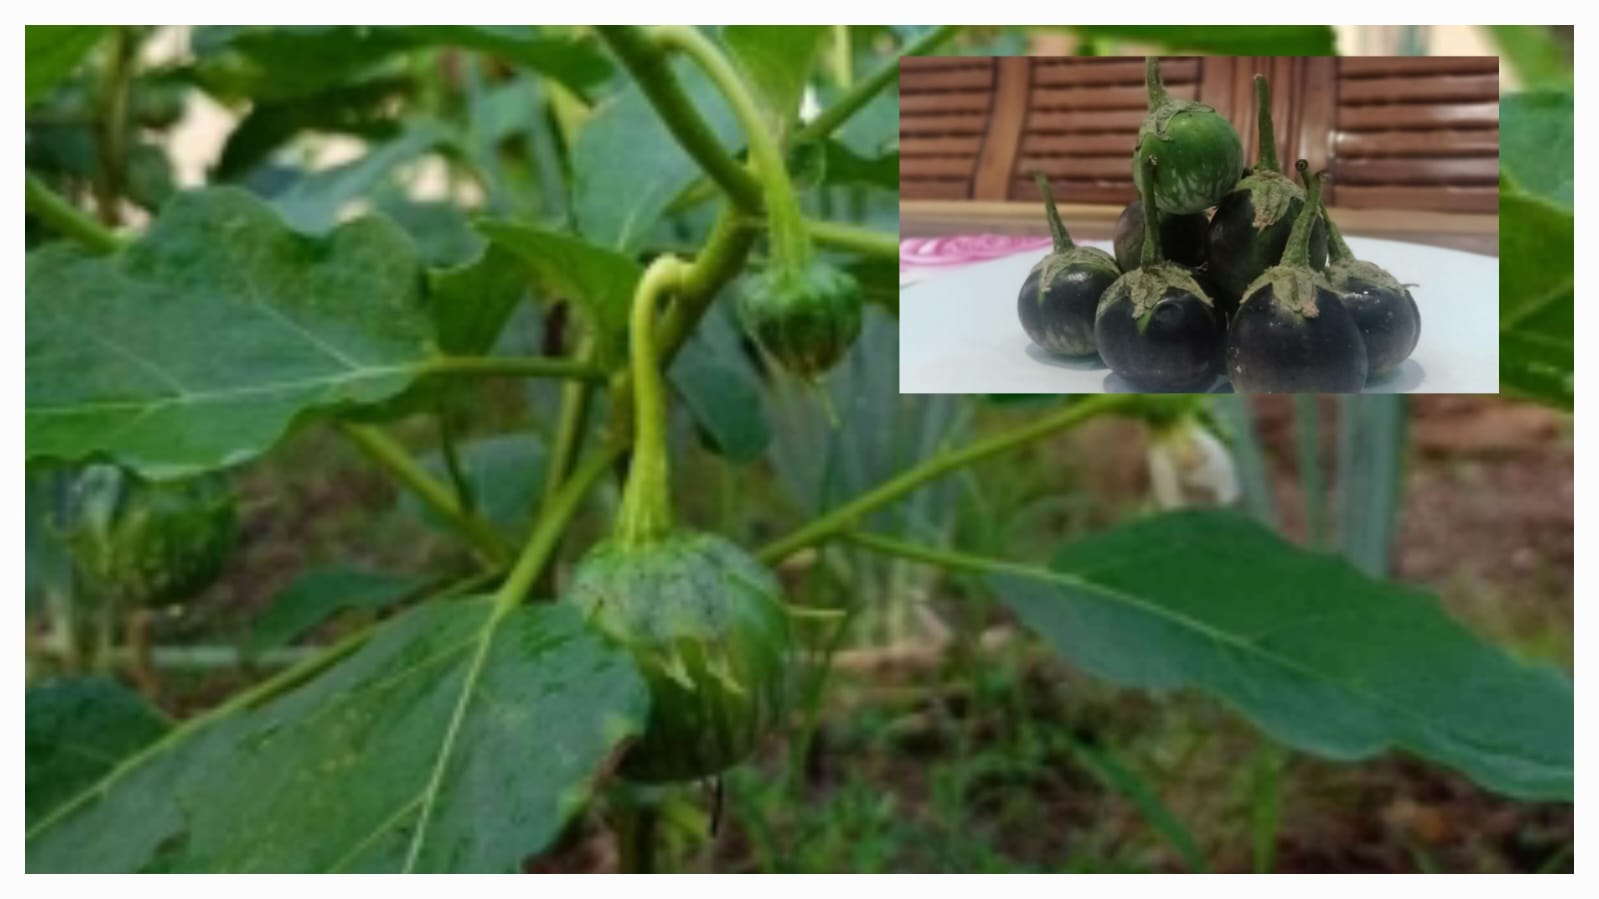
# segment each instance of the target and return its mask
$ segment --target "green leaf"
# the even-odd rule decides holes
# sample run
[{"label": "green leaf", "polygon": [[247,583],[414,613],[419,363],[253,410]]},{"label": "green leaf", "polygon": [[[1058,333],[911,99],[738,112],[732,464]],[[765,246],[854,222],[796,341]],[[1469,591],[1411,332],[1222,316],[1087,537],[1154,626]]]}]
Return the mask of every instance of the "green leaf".
[{"label": "green leaf", "polygon": [[[602,102],[581,130],[571,156],[573,211],[579,231],[596,244],[626,252],[638,250],[651,235],[665,210],[702,171],[680,146],[637,86],[630,82],[620,92]],[[675,59],[672,67],[686,95],[729,152],[738,152],[745,144],[737,121],[711,82],[687,60]]]},{"label": "green leaf", "polygon": [[535,71],[564,85],[580,95],[611,76],[613,69],[609,60],[591,36],[555,35],[542,32],[538,26],[520,25],[478,25],[474,26],[399,26],[394,29],[409,38],[415,46],[457,46],[498,56],[509,62]]},{"label": "green leaf", "polygon": [[266,100],[252,104],[250,110],[229,135],[211,177],[216,180],[232,180],[244,177],[281,147],[304,132],[347,133],[372,138],[388,138],[397,128],[391,114],[393,104],[413,91],[416,85],[412,77],[394,75],[332,85],[319,92],[285,100]]},{"label": "green leaf", "polygon": [[1491,790],[1523,798],[1570,799],[1573,786],[1573,686],[1552,668],[1521,663],[1479,639],[1444,613],[1434,599],[1404,587],[1371,580],[1337,558],[1296,549],[1247,518],[1220,511],[1190,511],[1147,519],[1064,547],[1048,569],[1006,565],[988,581],[1025,622],[1077,665],[1118,683],[1157,690],[1194,687],[1216,695],[1279,741],[1334,759],[1359,759],[1397,746],[1460,771]]},{"label": "green leaf", "polygon": [[1572,92],[1543,91],[1507,95],[1500,102],[1500,165],[1523,191],[1571,210],[1574,202],[1574,102]]},{"label": "green leaf", "polygon": [[1070,26],[1071,30],[1088,39],[1113,39],[1141,45],[1152,45],[1171,50],[1193,51],[1222,55],[1326,56],[1337,55],[1336,35],[1332,27],[1323,25],[1297,26],[1293,25],[1241,26],[1215,25],[1195,26],[1133,25],[1105,25],[1101,26]]},{"label": "green leaf", "polygon": [[[548,452],[542,440],[530,432],[516,432],[464,442],[457,447],[464,478],[478,504],[478,510],[503,533],[515,535],[518,540],[527,533],[542,487]],[[451,535],[460,533],[457,525],[442,518],[430,507],[418,501],[413,493],[402,493],[401,504],[409,513]],[[449,477],[442,453],[433,450],[418,461],[433,475],[442,480]]]},{"label": "green leaf", "polygon": [[755,92],[771,126],[778,135],[785,134],[794,121],[822,43],[828,32],[828,26],[751,25],[730,25],[722,28],[722,40]]},{"label": "green leaf", "polygon": [[765,452],[772,435],[763,404],[759,374],[743,352],[740,333],[725,315],[707,315],[674,361],[668,377],[698,424],[711,447],[730,461],[741,463],[752,461]]},{"label": "green leaf", "polygon": [[1556,38],[1553,25],[1504,25],[1499,26],[1485,26],[1501,53],[1502,59],[1508,62],[1524,87],[1570,87],[1573,79],[1572,46]]},{"label": "green leaf", "polygon": [[526,291],[528,280],[528,267],[508,250],[498,245],[490,245],[485,248],[475,261],[453,268],[429,272],[429,296],[440,347],[445,353],[455,355],[481,355],[490,352],[514,308]]},{"label": "green leaf", "polygon": [[489,598],[424,605],[381,626],[359,650],[320,676],[274,699],[241,706],[179,730],[28,831],[26,850],[29,871],[320,872],[514,872],[524,858],[548,846],[587,799],[598,771],[623,741],[640,732],[647,705],[646,688],[627,653],[586,629],[576,609],[560,604],[524,605],[496,618]]},{"label": "green leaf", "polygon": [[26,822],[29,827],[76,794],[106,776],[119,762],[158,739],[169,727],[164,716],[136,694],[107,678],[90,677],[51,680],[27,689],[25,720],[26,748]]},{"label": "green leaf", "polygon": [[1513,184],[1502,181],[1500,197],[1500,373],[1501,389],[1570,411],[1574,405],[1574,214],[1516,190]]},{"label": "green leaf", "polygon": [[41,98],[73,71],[109,28],[105,26],[26,25],[25,30],[26,57],[25,90],[25,103],[30,106]]},{"label": "green leaf", "polygon": [[271,203],[294,229],[309,234],[321,234],[334,226],[346,205],[363,195],[398,166],[408,163],[435,149],[448,138],[448,130],[438,123],[422,122],[410,125],[401,135],[376,146],[359,158],[338,166],[310,174],[282,193],[272,198]]},{"label": "green leaf", "polygon": [[295,234],[268,208],[242,189],[222,188],[176,195],[144,237],[111,256],[94,256],[70,246],[53,245],[29,254],[26,263],[26,442],[29,459],[81,461],[105,456],[150,478],[172,478],[237,464],[268,450],[302,416],[381,402],[406,390],[435,353],[414,247],[402,231],[378,217],[351,221],[320,240]]},{"label": "green leaf", "polygon": [[422,585],[420,578],[341,566],[305,571],[272,597],[264,612],[251,623],[245,645],[251,654],[287,645],[336,615],[353,610],[381,611],[397,603]]},{"label": "green leaf", "polygon": [[571,301],[584,316],[595,333],[601,365],[621,360],[624,354],[629,315],[634,289],[642,274],[642,268],[629,256],[569,235],[509,220],[482,220],[475,227],[493,243],[516,255],[533,270],[540,284],[557,298]]}]

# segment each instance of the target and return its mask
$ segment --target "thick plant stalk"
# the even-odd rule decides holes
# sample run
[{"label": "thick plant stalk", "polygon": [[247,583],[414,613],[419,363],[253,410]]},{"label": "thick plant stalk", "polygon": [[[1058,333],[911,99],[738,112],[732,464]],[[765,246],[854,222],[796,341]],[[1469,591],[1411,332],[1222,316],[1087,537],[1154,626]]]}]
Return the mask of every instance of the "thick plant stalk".
[{"label": "thick plant stalk", "polygon": [[764,546],[756,555],[765,564],[772,565],[795,552],[851,529],[868,514],[880,507],[899,499],[930,481],[950,472],[1082,423],[1100,415],[1137,406],[1143,399],[1138,395],[1101,395],[1078,400],[1052,414],[958,450],[946,452],[927,460],[826,513],[785,537]]},{"label": "thick plant stalk", "polygon": [[1047,177],[1042,171],[1034,170],[1032,175],[1045,205],[1047,219],[1052,235],[1054,253],[1059,254],[1069,251],[1075,246],[1060,218]]},{"label": "thick plant stalk", "polygon": [[691,57],[706,72],[733,110],[744,130],[751,160],[763,189],[774,254],[779,265],[799,267],[808,261],[813,251],[803,227],[803,219],[780,148],[739,74],[719,48],[695,28],[684,26],[660,26],[653,33],[661,47],[680,51]]},{"label": "thick plant stalk", "polygon": [[1263,75],[1257,74],[1254,79],[1257,99],[1258,158],[1256,167],[1257,171],[1262,169],[1276,173],[1281,173],[1276,147],[1274,128],[1271,112],[1271,93],[1269,83]]},{"label": "thick plant stalk", "polygon": [[62,234],[97,252],[110,253],[121,247],[123,241],[116,233],[88,216],[57,194],[31,173],[26,173],[25,188],[25,209]]},{"label": "thick plant stalk", "polygon": [[1299,160],[1295,167],[1306,184],[1307,192],[1304,209],[1295,220],[1282,256],[1281,265],[1309,268],[1309,248],[1314,223],[1320,216],[1320,201],[1324,181],[1328,173],[1323,172],[1307,177],[1309,166],[1307,160]]},{"label": "thick plant stalk", "polygon": [[1159,213],[1155,204],[1155,180],[1157,176],[1158,160],[1150,156],[1143,159],[1144,177],[1140,186],[1141,201],[1144,212],[1144,227],[1145,235],[1140,262],[1141,267],[1146,268],[1163,261],[1158,224]]},{"label": "thick plant stalk", "polygon": [[681,87],[662,46],[651,40],[647,32],[639,26],[601,26],[595,30],[622,62],[675,138],[705,172],[741,210],[753,214],[759,213],[763,205],[762,184],[729,155]]},{"label": "thick plant stalk", "polygon": [[659,296],[672,292],[682,280],[686,266],[678,258],[668,255],[655,259],[641,278],[633,299],[630,343],[634,393],[634,449],[619,518],[619,536],[627,543],[636,546],[652,542],[670,533],[672,525],[669,486],[669,463],[666,444],[666,396],[655,348],[655,323]]}]

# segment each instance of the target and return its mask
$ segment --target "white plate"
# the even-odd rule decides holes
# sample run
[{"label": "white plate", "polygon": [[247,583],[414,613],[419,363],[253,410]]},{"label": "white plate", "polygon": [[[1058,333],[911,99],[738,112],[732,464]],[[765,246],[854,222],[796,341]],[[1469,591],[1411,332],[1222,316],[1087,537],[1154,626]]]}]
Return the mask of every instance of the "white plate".
[{"label": "white plate", "polygon": [[[1038,393],[1065,394],[1127,392],[1134,389],[1094,356],[1085,361],[1051,357],[1033,345],[1019,323],[1016,296],[1031,267],[1045,254],[1029,252],[973,265],[903,288],[900,305],[900,389],[902,393]],[[1370,238],[1347,239],[1356,256],[1382,266],[1411,287],[1422,318],[1421,338],[1411,357],[1397,371],[1367,386],[1367,392],[1498,393],[1498,258],[1449,249]],[[1228,382],[1220,377],[1212,390],[1231,391]],[[1109,243],[1087,242],[1109,251]]]}]

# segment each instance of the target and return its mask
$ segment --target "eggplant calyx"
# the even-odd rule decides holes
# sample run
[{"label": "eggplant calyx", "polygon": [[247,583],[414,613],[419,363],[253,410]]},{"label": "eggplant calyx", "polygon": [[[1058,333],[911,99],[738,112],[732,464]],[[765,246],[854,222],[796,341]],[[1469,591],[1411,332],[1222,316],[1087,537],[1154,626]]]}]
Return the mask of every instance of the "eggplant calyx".
[{"label": "eggplant calyx", "polygon": [[1332,286],[1323,274],[1302,266],[1292,265],[1278,265],[1270,268],[1249,285],[1243,294],[1246,304],[1259,290],[1269,287],[1276,301],[1285,308],[1305,318],[1315,318],[1320,314],[1316,299],[1318,288],[1332,292]]},{"label": "eggplant calyx", "polygon": [[1135,318],[1144,319],[1173,287],[1193,295],[1207,306],[1213,306],[1212,300],[1187,270],[1176,263],[1161,262],[1135,271],[1126,276],[1129,299],[1132,305],[1132,313]]},{"label": "eggplant calyx", "polygon": [[1304,201],[1305,191],[1286,176],[1278,172],[1266,170],[1257,170],[1239,183],[1237,190],[1249,192],[1254,213],[1253,225],[1257,231],[1263,231],[1285,218],[1295,200]]},{"label": "eggplant calyx", "polygon": [[1331,263],[1326,272],[1327,282],[1341,292],[1357,289],[1357,285],[1368,285],[1398,293],[1402,292],[1409,286],[1400,282],[1388,271],[1370,262],[1356,259],[1348,259]]}]

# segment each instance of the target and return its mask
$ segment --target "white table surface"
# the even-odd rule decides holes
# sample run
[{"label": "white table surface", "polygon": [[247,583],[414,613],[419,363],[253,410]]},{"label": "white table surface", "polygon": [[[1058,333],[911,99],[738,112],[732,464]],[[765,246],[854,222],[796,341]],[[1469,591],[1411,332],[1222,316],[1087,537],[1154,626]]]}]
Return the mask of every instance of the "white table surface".
[{"label": "white table surface", "polygon": [[[1067,394],[1126,392],[1134,389],[1095,357],[1080,361],[1049,356],[1033,345],[1019,323],[1016,296],[1028,272],[1046,251],[1028,252],[958,268],[901,288],[899,389],[903,393],[1034,393]],[[1421,339],[1411,357],[1396,372],[1366,386],[1367,392],[1498,393],[1498,259],[1468,252],[1373,238],[1348,238],[1356,257],[1381,265],[1410,287],[1422,317]],[[1231,391],[1226,378],[1218,378],[1212,391]],[[1110,251],[1107,242],[1083,242]]]}]

